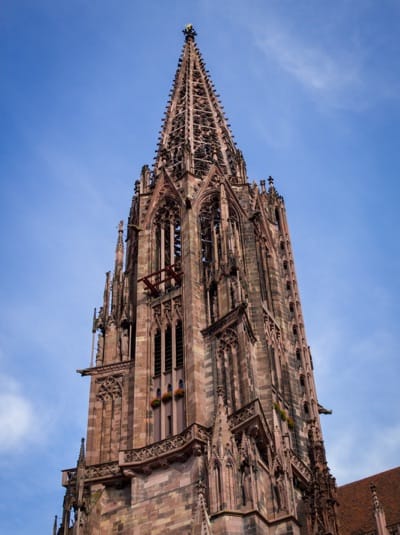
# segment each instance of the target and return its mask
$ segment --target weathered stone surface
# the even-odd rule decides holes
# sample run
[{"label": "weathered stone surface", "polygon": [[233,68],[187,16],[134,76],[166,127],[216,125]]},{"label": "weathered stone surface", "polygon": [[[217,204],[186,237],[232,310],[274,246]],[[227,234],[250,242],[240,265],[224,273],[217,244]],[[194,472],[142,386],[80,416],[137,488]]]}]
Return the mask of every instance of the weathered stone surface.
[{"label": "weathered stone surface", "polygon": [[102,305],[93,322],[99,338],[94,366],[79,373],[91,376],[86,453],[82,448],[77,467],[62,473],[66,494],[60,534],[152,534],[206,535],[338,533],[335,518],[335,485],[326,466],[311,359],[306,340],[284,203],[270,178],[268,188],[248,183],[244,160],[235,143],[194,40],[195,31],[188,26],[153,171],[144,165],[131,205],[124,248],[124,225],[119,225],[113,274],[107,274]]}]

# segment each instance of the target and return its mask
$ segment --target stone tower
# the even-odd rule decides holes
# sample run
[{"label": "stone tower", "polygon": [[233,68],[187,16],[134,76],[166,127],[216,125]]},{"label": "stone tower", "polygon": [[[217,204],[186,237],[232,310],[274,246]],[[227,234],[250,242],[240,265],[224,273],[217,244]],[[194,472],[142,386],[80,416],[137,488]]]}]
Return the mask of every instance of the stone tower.
[{"label": "stone tower", "polygon": [[337,534],[335,483],[328,470],[322,438],[311,356],[306,340],[284,204],[271,179],[249,184],[243,156],[236,146],[222,108],[195,42],[196,33],[190,24],[184,30],[185,40],[164,119],[154,169],[144,166],[136,186],[125,231],[121,221],[116,245],[114,273],[107,273],[102,306],[94,318],[94,332],[98,333],[97,353],[91,367],[79,372],[91,378],[87,438],[82,444],[76,468],[63,471],[64,511],[60,526],[55,525],[54,532],[60,535],[115,534],[127,535],[196,534]]}]

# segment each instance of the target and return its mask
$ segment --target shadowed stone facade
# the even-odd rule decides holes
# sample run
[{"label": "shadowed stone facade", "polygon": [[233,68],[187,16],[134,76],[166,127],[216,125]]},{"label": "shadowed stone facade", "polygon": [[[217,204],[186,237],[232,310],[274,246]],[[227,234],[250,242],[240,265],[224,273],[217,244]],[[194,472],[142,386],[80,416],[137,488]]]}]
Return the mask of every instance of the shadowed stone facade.
[{"label": "shadowed stone facade", "polygon": [[284,203],[271,179],[250,185],[243,156],[237,147],[195,41],[195,31],[189,24],[166,113],[153,170],[144,165],[136,187],[126,227],[119,226],[113,274],[107,273],[102,306],[94,318],[94,330],[98,335],[97,353],[91,367],[79,372],[91,379],[87,439],[82,445],[76,468],[63,471],[63,484],[66,489],[62,522],[53,531],[61,535],[118,534],[162,535],[317,534],[337,534],[335,484],[327,467],[321,432],[311,356],[306,340]]}]

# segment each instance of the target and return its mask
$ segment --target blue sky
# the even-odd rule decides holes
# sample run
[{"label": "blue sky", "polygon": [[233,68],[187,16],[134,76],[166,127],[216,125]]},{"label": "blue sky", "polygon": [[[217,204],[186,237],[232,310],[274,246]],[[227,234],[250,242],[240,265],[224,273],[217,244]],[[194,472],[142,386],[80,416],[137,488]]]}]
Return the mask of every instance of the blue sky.
[{"label": "blue sky", "polygon": [[138,2],[133,0],[105,1],[4,0],[0,9],[0,163],[1,273],[0,298],[0,534],[50,533],[54,514],[60,514],[63,496],[59,470],[75,465],[81,436],[85,434],[89,383],[74,372],[90,363],[92,308],[100,304],[105,272],[112,268],[118,221],[127,217],[133,186],[143,164],[152,162],[161,120],[183,42],[181,30],[188,21],[198,30],[197,40],[245,159],[251,181],[274,175],[279,192],[285,197],[308,338],[313,353],[319,401],[335,412],[322,418],[329,464],[340,485],[397,465],[400,437],[399,341],[399,187],[400,3],[395,0],[295,0]]}]

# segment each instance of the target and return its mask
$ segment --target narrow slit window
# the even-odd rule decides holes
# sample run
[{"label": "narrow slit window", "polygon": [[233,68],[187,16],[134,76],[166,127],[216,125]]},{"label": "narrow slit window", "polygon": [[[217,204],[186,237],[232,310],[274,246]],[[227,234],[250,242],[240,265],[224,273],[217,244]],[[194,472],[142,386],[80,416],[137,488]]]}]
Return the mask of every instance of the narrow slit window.
[{"label": "narrow slit window", "polygon": [[168,326],[165,332],[165,372],[171,372],[172,368],[172,335],[171,328],[172,327]]},{"label": "narrow slit window", "polygon": [[176,349],[176,368],[182,368],[183,366],[183,334],[182,323],[183,322],[179,321],[176,325],[175,331]]},{"label": "narrow slit window", "polygon": [[161,331],[158,329],[155,334],[154,339],[154,375],[158,377],[161,373]]}]

